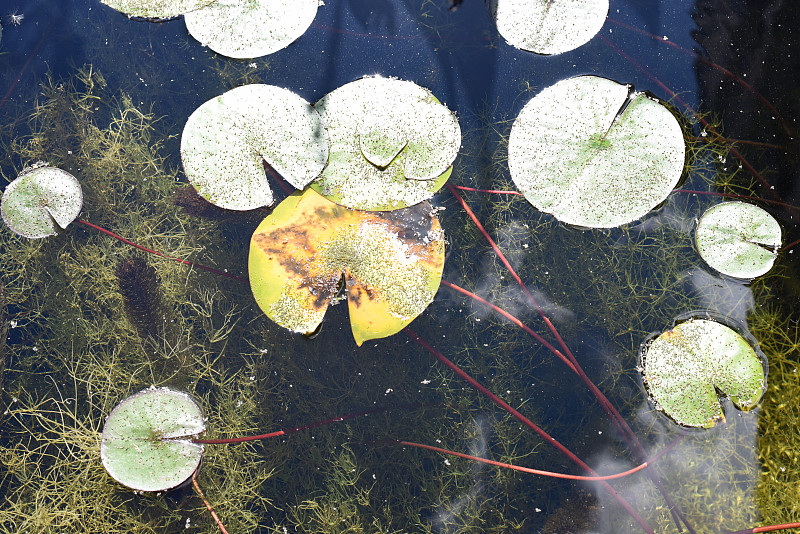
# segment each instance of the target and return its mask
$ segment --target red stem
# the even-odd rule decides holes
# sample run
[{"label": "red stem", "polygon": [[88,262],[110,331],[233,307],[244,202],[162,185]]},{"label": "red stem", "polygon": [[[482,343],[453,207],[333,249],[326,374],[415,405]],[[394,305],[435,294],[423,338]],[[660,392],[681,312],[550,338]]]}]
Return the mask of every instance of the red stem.
[{"label": "red stem", "polygon": [[207,509],[218,526],[223,533],[224,534],[228,534],[228,532],[225,528],[218,516],[213,509],[211,505],[207,500],[205,496],[197,483],[196,479],[196,475],[197,471],[192,474],[192,483],[194,488],[204,503]]},{"label": "red stem", "polygon": [[577,373],[578,372],[572,362],[568,359],[556,348],[539,334],[523,323],[518,318],[501,308],[473,293],[461,287],[446,280],[442,279],[441,284],[447,287],[463,294],[489,307],[496,312],[508,319],[533,337],[560,359],[572,370]]},{"label": "red stem", "polygon": [[150,249],[126,239],[110,231],[81,219],[77,219],[74,221],[111,236],[119,241],[146,252],[151,254],[209,272],[235,280],[241,282],[249,282],[244,278],[216,269],[209,267],[183,259],[172,256]]},{"label": "red stem", "polygon": [[534,469],[501,462],[475,456],[450,450],[429,445],[405,441],[398,441],[399,444],[425,449],[444,454],[517,471],[554,478],[583,481],[606,481],[621,478],[635,473],[643,469],[648,466],[648,462],[643,463],[633,468],[623,472],[611,475],[586,476],[574,475],[553,472]]},{"label": "red stem", "polygon": [[789,523],[773,525],[758,527],[753,528],[734,532],[730,532],[727,534],[754,534],[768,532],[773,532],[777,531],[790,529],[795,528],[800,528],[800,522],[793,523]]},{"label": "red stem", "polygon": [[[376,408],[370,410],[349,414],[335,418],[296,427],[259,435],[232,438],[216,439],[192,439],[191,442],[202,444],[228,444],[259,440],[291,434],[304,430],[315,428],[329,424],[343,421],[382,412],[389,410],[389,408]],[[419,405],[407,405],[399,408],[415,407]]]},{"label": "red stem", "polygon": [[502,194],[513,195],[517,195],[524,196],[521,192],[509,190],[491,190],[481,189],[464,186],[459,186],[455,185],[454,187],[457,189],[467,191],[486,193]]},{"label": "red stem", "polygon": [[657,460],[664,455],[682,440],[683,436],[679,436],[677,439],[651,459],[633,468],[623,472],[612,475],[600,476],[585,476],[565,474],[528,468],[492,460],[429,445],[405,441],[398,441],[397,443],[414,447],[430,450],[444,454],[463,458],[487,464],[532,474],[554,478],[585,481],[597,481],[618,479],[635,473],[654,463]]}]

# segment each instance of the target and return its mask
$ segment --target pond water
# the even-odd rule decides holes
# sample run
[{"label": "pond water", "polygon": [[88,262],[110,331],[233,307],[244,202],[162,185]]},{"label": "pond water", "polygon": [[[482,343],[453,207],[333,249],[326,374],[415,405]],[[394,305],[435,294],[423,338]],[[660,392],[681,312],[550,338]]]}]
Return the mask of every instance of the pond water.
[{"label": "pond water", "polygon": [[[241,444],[207,446],[197,482],[228,532],[550,532],[736,532],[800,519],[797,475],[800,321],[798,122],[798,11],[785,2],[612,0],[606,24],[591,41],[571,52],[545,57],[513,48],[497,33],[488,5],[478,0],[326,0],[310,27],[296,42],[269,56],[237,61],[215,54],[191,37],[182,18],[157,23],[130,19],[94,0],[11,0],[3,3],[0,51],[0,170],[4,189],[22,169],[40,160],[73,173],[85,191],[80,218],[159,254],[133,247],[78,221],[60,235],[32,241],[0,229],[1,332],[0,532],[214,532],[219,528],[191,486],[160,495],[134,493],[108,477],[100,461],[100,435],[106,415],[124,398],[153,384],[188,391],[204,409],[208,439],[287,430],[286,436]],[[395,77],[422,85],[456,113],[464,139],[448,184],[469,189],[443,188],[431,199],[447,238],[443,283],[430,306],[401,333],[355,346],[345,304],[330,307],[318,335],[292,334],[269,320],[256,304],[247,282],[250,237],[268,209],[237,215],[207,208],[190,194],[180,161],[180,136],[189,115],[201,104],[240,84],[263,83],[288,88],[310,102],[364,75]],[[647,216],[617,229],[585,229],[564,225],[515,194],[506,159],[511,124],[524,105],[540,91],[562,79],[585,74],[602,76],[653,94],[679,116],[689,148],[686,169],[677,190]],[[686,319],[710,317],[730,325],[751,343],[768,368],[767,391],[757,408],[744,412],[722,397],[725,419],[708,430],[685,430],[653,407],[643,384],[639,354],[644,341]],[[735,197],[767,209],[781,224],[784,244],[770,273],[744,282],[718,273],[705,264],[693,246],[695,220],[709,207]],[[646,470],[609,482],[563,480],[508,470],[397,443],[418,442],[539,470],[589,475],[552,442],[556,440],[598,474],[615,474],[653,459]],[[504,410],[436,359],[436,352],[450,360],[552,437],[546,438]],[[553,345],[554,351],[485,303],[503,308]],[[569,348],[585,373],[585,380],[555,355]],[[468,206],[507,260],[506,266],[463,207]],[[276,204],[288,195],[270,171]],[[121,273],[136,264],[138,277]],[[463,287],[485,302],[453,289]]]}]

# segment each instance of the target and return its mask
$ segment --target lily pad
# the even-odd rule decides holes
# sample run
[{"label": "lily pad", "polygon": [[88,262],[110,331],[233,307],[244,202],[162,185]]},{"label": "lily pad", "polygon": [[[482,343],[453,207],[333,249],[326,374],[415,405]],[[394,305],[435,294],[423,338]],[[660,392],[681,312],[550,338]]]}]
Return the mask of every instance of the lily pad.
[{"label": "lily pad", "polygon": [[163,491],[177,487],[191,477],[198,467],[204,450],[202,445],[192,442],[191,438],[205,431],[203,412],[188,394],[165,388],[150,387],[129,397],[117,405],[107,418],[103,429],[100,454],[103,465],[111,477],[127,487],[142,491]]},{"label": "lily pad", "polygon": [[366,210],[392,210],[407,207],[428,199],[446,182],[461,144],[461,130],[455,115],[437,100],[431,92],[409,81],[379,77],[366,77],[345,85],[329,93],[314,105],[328,129],[331,141],[331,153],[328,165],[312,187],[331,200],[351,208]]},{"label": "lily pad", "polygon": [[218,0],[101,0],[102,3],[129,16],[155,19],[173,17],[201,8],[210,4]]},{"label": "lily pad", "polygon": [[311,188],[289,196],[261,223],[252,236],[249,257],[249,273],[252,291],[261,309],[276,323],[295,332],[312,333],[319,326],[329,305],[338,293],[344,276],[353,335],[359,346],[366,340],[389,336],[401,330],[423,311],[433,299],[440,283],[444,262],[444,236],[434,210],[426,203],[391,212],[367,212],[349,209],[327,200]]},{"label": "lily pad", "polygon": [[311,24],[316,15],[320,0],[218,0],[203,8],[188,13],[184,16],[189,33],[204,45],[218,53],[228,57],[241,59],[258,57],[273,53],[284,48],[301,36]]},{"label": "lily pad", "polygon": [[82,207],[83,198],[81,186],[76,178],[69,173],[59,168],[44,166],[39,166],[26,169],[12,182],[5,188],[0,205],[0,212],[5,223],[15,233],[30,238],[41,238],[57,234],[69,225],[78,215]]},{"label": "lily pad", "polygon": [[766,372],[761,360],[747,341],[731,328],[712,320],[694,319],[679,324],[655,338],[644,350],[642,360],[645,385],[655,405],[673,420],[684,426],[709,428],[724,418],[717,391],[729,397],[738,409],[748,410],[756,406],[766,388]]},{"label": "lily pad", "polygon": [[609,10],[609,0],[491,0],[491,12],[499,32],[511,46],[540,54],[558,54],[578,48],[593,38],[600,30],[604,24]]},{"label": "lily pad", "polygon": [[701,256],[712,268],[728,276],[745,279],[751,279],[767,273],[772,267],[782,242],[782,234],[780,225],[768,212],[757,206],[739,201],[720,203],[707,210],[698,221],[695,237],[696,245]]},{"label": "lily pad", "polygon": [[563,222],[585,227],[615,227],[641,218],[666,198],[682,176],[685,159],[685,145],[681,127],[669,110],[654,98],[608,79],[594,76],[580,76],[561,81],[543,90],[526,104],[512,126],[509,142],[509,167],[512,178],[523,195],[539,210],[550,213]]},{"label": "lily pad", "polygon": [[265,84],[252,84],[235,88],[206,102],[191,114],[184,128],[181,140],[181,155],[185,174],[201,196],[219,207],[236,210],[248,210],[272,204],[273,197],[263,165],[262,157],[288,182],[300,190],[318,176],[327,162],[329,150],[328,135],[316,110],[299,96],[286,89]]}]

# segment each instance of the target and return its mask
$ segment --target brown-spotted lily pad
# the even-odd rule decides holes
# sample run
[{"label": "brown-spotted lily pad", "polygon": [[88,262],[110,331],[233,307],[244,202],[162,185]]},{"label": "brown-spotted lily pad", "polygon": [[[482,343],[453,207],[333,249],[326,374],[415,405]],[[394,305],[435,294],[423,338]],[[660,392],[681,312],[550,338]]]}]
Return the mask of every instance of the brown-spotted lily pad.
[{"label": "brown-spotted lily pad", "polygon": [[359,347],[366,340],[385,337],[398,332],[422,312],[433,299],[440,283],[444,262],[444,236],[434,210],[426,203],[390,212],[368,212],[349,209],[326,199],[312,189],[290,195],[259,225],[252,237],[249,258],[249,271],[252,291],[261,309],[276,323],[295,332],[310,333],[317,329],[332,299],[338,294],[343,274],[346,287],[352,332]]}]

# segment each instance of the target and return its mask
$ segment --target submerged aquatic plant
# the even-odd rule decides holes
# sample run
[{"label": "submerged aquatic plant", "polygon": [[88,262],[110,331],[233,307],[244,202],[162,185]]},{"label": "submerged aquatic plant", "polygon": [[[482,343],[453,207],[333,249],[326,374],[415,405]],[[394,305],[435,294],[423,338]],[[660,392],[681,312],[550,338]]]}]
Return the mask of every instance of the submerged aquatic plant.
[{"label": "submerged aquatic plant", "polygon": [[[200,477],[211,477],[219,491],[207,491],[212,500],[228,500],[225,513],[239,519],[255,508],[256,522],[240,522],[240,530],[302,530],[319,532],[476,530],[491,525],[501,532],[534,530],[545,522],[543,515],[560,505],[558,491],[528,477],[479,467],[464,459],[442,462],[439,458],[371,446],[389,431],[411,442],[429,442],[434,437],[449,448],[502,457],[507,463],[522,458],[529,466],[563,460],[506,414],[498,414],[396,337],[379,342],[393,357],[366,349],[355,352],[337,336],[321,336],[311,344],[272,327],[250,303],[250,295],[185,265],[189,258],[218,266],[241,278],[246,239],[220,239],[220,224],[190,219],[155,195],[139,194],[145,176],[170,192],[170,171],[141,175],[128,158],[101,151],[109,165],[122,158],[120,183],[105,179],[83,154],[72,163],[75,168],[88,168],[97,205],[86,217],[162,254],[180,258],[184,265],[155,261],[180,337],[171,347],[192,355],[187,389],[200,394],[201,404],[225,418],[216,431],[224,435],[240,435],[245,427],[260,428],[323,410],[341,414],[349,402],[368,404],[388,399],[430,401],[420,416],[350,421],[335,432],[317,431],[295,442],[266,444],[255,457],[277,467],[252,491],[265,500],[250,500],[227,486],[221,464],[239,475],[264,474],[263,465],[231,464],[210,456]],[[505,266],[490,253],[483,262],[455,246],[448,275],[498,304],[507,305],[533,326],[558,324],[568,368],[578,370],[577,359],[592,377],[607,377],[605,390],[640,436],[662,435],[657,425],[637,411],[642,395],[634,378],[635,350],[655,316],[671,318],[676,310],[699,299],[681,284],[693,253],[678,225],[663,229],[682,218],[651,217],[640,226],[605,232],[567,231],[527,206],[485,197],[478,218],[492,221],[485,231],[499,236],[494,250],[512,249]],[[31,266],[11,265],[16,299],[27,275],[34,285],[14,347],[14,388],[36,383],[35,373],[48,372],[61,382],[68,374],[53,356],[54,346],[78,348],[66,361],[111,354],[124,362],[113,370],[117,397],[150,384],[171,381],[146,361],[135,332],[123,318],[119,294],[98,296],[114,282],[113,272],[97,258],[122,253],[120,245],[85,231],[82,225],[61,242],[32,245],[4,238]],[[516,326],[509,326],[479,305],[444,295],[414,328],[457,357],[464,366],[531,418],[545,405],[550,419],[570,421],[556,431],[580,457],[595,451],[596,442],[609,434],[601,413],[570,380],[550,373],[548,356]],[[707,472],[749,476],[753,474],[730,460],[742,449],[714,447],[717,433],[681,443],[707,441],[709,467],[667,479],[666,500],[634,500],[659,488],[638,477],[620,484],[637,513],[663,531],[676,530],[681,510],[691,510],[701,522],[718,525],[721,512],[734,525],[754,522],[747,505],[730,510],[729,495],[740,496],[747,488],[733,487],[722,503],[697,482]],[[445,224],[462,245],[482,243],[479,232],[450,212]],[[543,317],[533,315],[528,294],[506,282],[511,264],[530,287]],[[209,525],[175,504],[182,511],[161,523],[165,530],[185,530],[184,515],[199,529]],[[148,510],[171,507],[180,497],[145,499]],[[64,267],[43,284],[37,266],[57,264]],[[618,458],[636,449],[620,445],[614,433],[608,449]],[[348,328],[341,313],[331,311],[329,332]],[[630,521],[615,516],[613,531],[631,531]],[[59,322],[79,325],[74,332],[53,331]],[[662,476],[671,464],[669,455],[655,464]],[[50,302],[55,294],[68,303],[60,311]],[[19,485],[24,472],[5,478],[9,486]],[[465,316],[481,327],[462,332]],[[126,105],[124,123],[140,117]],[[643,444],[650,451],[664,444],[654,439]],[[76,146],[93,146],[78,132]],[[605,149],[602,138],[594,138],[592,148]],[[151,213],[139,204],[146,201],[156,204]],[[121,515],[135,516],[140,511],[122,508]],[[569,264],[558,264],[553,256],[569,257]],[[675,208],[682,200],[670,199],[665,208]],[[45,439],[68,441],[55,432]],[[440,201],[457,208],[449,195]],[[102,205],[104,192],[115,201]],[[585,301],[572,300],[576,288]],[[116,324],[102,320],[110,312]],[[228,381],[232,368],[242,370]]]}]

